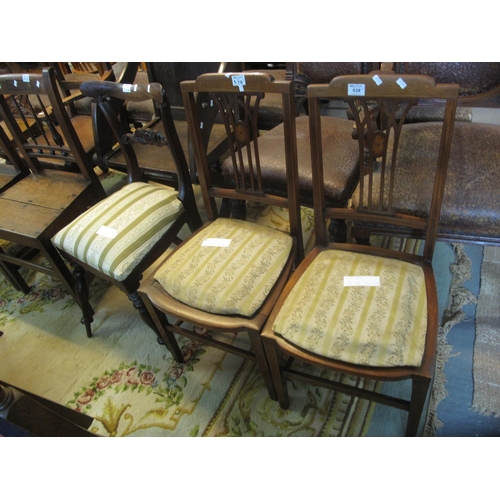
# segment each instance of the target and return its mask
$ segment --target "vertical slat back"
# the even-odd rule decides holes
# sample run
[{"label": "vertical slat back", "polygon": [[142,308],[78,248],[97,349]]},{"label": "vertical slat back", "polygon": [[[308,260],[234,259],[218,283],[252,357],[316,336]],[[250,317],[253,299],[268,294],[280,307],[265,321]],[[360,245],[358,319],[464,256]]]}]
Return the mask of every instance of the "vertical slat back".
[{"label": "vertical slat back", "polygon": [[[295,105],[292,82],[286,81],[275,81],[271,75],[263,73],[237,73],[217,74],[213,73],[199,76],[195,81],[186,81],[181,84],[190,134],[193,140],[195,156],[204,202],[209,220],[213,220],[219,216],[215,198],[234,200],[249,201],[288,208],[291,234],[299,240],[299,249],[303,249],[302,242],[298,188],[297,152],[295,128]],[[270,93],[281,94],[284,114],[284,167],[287,171],[287,195],[281,195],[271,191],[262,178],[259,151],[258,115],[260,102]],[[232,182],[223,183],[207,162],[206,140],[203,140],[203,124],[199,107],[196,102],[196,95],[205,91],[209,97],[208,105],[216,108],[218,112],[217,120],[224,125],[228,142],[228,157],[224,163],[225,172],[229,169],[232,173]]]},{"label": "vertical slat back", "polygon": [[[318,244],[327,244],[326,220],[330,218],[341,218],[388,226],[409,228],[425,233],[424,259],[429,261],[432,257],[444,188],[458,93],[458,84],[436,84],[434,80],[427,76],[384,74],[342,76],[332,80],[329,84],[309,86],[309,90],[313,181],[315,188],[316,236]],[[427,216],[408,215],[399,207],[394,206],[393,192],[398,174],[398,148],[405,121],[411,108],[423,99],[431,99],[441,103],[446,108],[439,151],[435,159],[435,176],[432,200]],[[338,99],[347,103],[354,119],[355,127],[354,137],[358,140],[360,156],[360,179],[357,204],[351,209],[337,209],[326,207],[322,191],[323,175],[320,112],[320,99]],[[411,183],[413,179],[409,178],[401,181]]]}]

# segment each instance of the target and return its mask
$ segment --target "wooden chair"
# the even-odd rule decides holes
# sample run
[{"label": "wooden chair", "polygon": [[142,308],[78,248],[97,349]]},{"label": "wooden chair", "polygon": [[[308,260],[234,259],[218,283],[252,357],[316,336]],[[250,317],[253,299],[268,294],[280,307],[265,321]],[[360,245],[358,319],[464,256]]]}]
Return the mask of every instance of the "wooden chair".
[{"label": "wooden chair", "polygon": [[[85,153],[59,95],[53,69],[43,69],[42,74],[17,74],[0,76],[0,116],[10,137],[5,141],[5,134],[0,136],[0,149],[8,151],[13,165],[19,165],[19,170],[29,169],[30,173],[22,172],[23,177],[0,193],[0,239],[19,245],[22,249],[14,255],[1,251],[0,256],[3,270],[16,274],[15,278],[20,278],[16,268],[24,267],[45,273],[60,279],[77,301],[72,274],[51,242],[53,235],[82,212],[105,196],[103,189]],[[21,129],[18,116],[14,115],[11,105],[14,94],[18,96],[48,100],[51,110],[48,114],[44,106],[33,116],[32,133],[27,135]],[[32,260],[33,255],[38,252],[42,254],[47,263],[36,264]],[[29,288],[21,282],[19,288],[26,292]],[[58,165],[59,170],[52,169],[54,164]]]},{"label": "wooden chair", "polygon": [[[176,132],[167,98],[160,84],[138,85],[132,89],[127,85],[110,82],[95,82],[87,81],[80,86],[83,94],[94,99],[94,112],[100,111],[107,121],[125,156],[128,168],[128,184],[88,210],[57,233],[53,239],[55,245],[66,258],[73,264],[78,296],[82,305],[83,319],[88,337],[92,336],[93,311],[89,304],[87,272],[109,281],[124,291],[147,323],[154,328],[137,292],[143,272],[173,244],[179,242],[179,232],[187,223],[192,232],[202,225],[191,184],[186,160]],[[152,149],[164,146],[169,149],[177,167],[178,190],[156,184],[149,184],[142,181],[142,177],[132,145],[135,141],[147,145]],[[161,115],[162,132],[139,128],[135,133],[129,133],[127,120],[122,121],[113,104],[114,99],[119,101],[153,99],[157,105]]]},{"label": "wooden chair", "polygon": [[[192,183],[198,183],[197,174],[188,132],[188,128],[180,88],[180,82],[184,80],[191,80],[205,72],[226,71],[226,63],[173,63],[157,62],[155,63],[146,63],[148,79],[150,83],[156,82],[161,84],[169,100],[177,132],[188,162]],[[139,166],[148,178],[157,182],[176,187],[177,183],[176,166],[171,156],[166,149],[160,149],[153,150],[136,143],[135,148]],[[209,164],[217,166],[220,157],[227,148],[227,144],[223,140],[225,134],[222,125],[214,123],[214,116],[210,113],[211,109],[207,106],[205,97],[201,94],[198,99],[204,125],[203,133],[204,139],[207,143],[207,152]],[[153,101],[128,101],[125,105],[127,116],[130,124],[135,128],[143,127],[154,130],[161,130],[162,124]],[[115,144],[112,148],[101,147],[95,157],[96,163],[103,168],[111,168],[126,173],[126,162],[123,154],[119,146]]]},{"label": "wooden chair", "polygon": [[[494,62],[461,63],[449,62],[415,63],[398,63],[393,66],[403,74],[426,74],[443,83],[456,83],[460,86],[456,119],[438,231],[438,240],[500,245],[500,192],[497,181],[500,148],[500,121],[498,117],[500,105],[500,63]],[[432,184],[428,174],[432,166],[431,158],[438,149],[443,108],[439,102],[431,100],[419,103],[410,123],[405,124],[399,148],[401,155],[399,165],[407,174],[419,178],[420,190],[414,190],[404,182],[396,184],[394,190],[394,205],[413,215],[428,214]],[[357,222],[353,228],[353,235],[360,241],[367,241],[371,234],[398,235],[419,238],[423,233],[416,228],[403,232],[403,228],[385,227],[374,228]],[[497,123],[482,122],[480,113],[497,111]],[[353,204],[359,203],[359,194],[354,192]],[[375,172],[374,179],[377,183],[380,175]],[[427,152],[428,158],[423,158],[423,151]]]},{"label": "wooden chair", "polygon": [[[141,286],[139,290],[164,341],[177,361],[183,363],[183,357],[173,333],[179,334],[258,362],[264,374],[268,372],[260,338],[261,329],[293,266],[304,255],[299,211],[294,120],[294,101],[290,82],[279,82],[264,74],[234,74],[229,77],[219,74],[204,74],[193,81],[181,83],[190,132],[193,138],[202,194],[209,221],[174,251]],[[258,109],[254,104],[270,93],[278,93],[282,95],[286,132],[284,136],[288,189],[286,197],[276,195],[267,189],[260,173],[257,121]],[[224,124],[230,146],[229,153],[233,166],[233,185],[225,187],[215,184],[212,173],[207,162],[206,147],[201,134],[200,119],[195,97],[200,92],[206,92]],[[289,233],[252,222],[223,216],[217,207],[216,199],[240,200],[288,209],[290,222]],[[251,351],[233,345],[234,336],[247,332],[251,342]],[[245,168],[242,158],[247,158],[251,168]],[[271,381],[267,378],[268,388],[272,391]]]},{"label": "wooden chair", "polygon": [[[120,64],[119,68],[112,67],[110,63],[87,63],[82,67],[97,68],[99,70],[86,72],[80,71],[75,73],[70,71],[70,66],[65,63],[48,63],[54,70],[58,89],[76,132],[86,154],[91,160],[94,155],[101,156],[110,150],[113,145],[111,141],[112,135],[108,128],[107,124],[99,114],[92,118],[90,99],[85,98],[79,90],[81,83],[88,80],[111,81],[118,81],[122,83],[132,83],[136,75],[139,63],[130,63]],[[47,98],[40,96],[18,96],[10,101],[14,115],[18,117],[20,127],[28,134],[38,134],[37,129],[31,130],[35,121],[33,117],[40,112],[50,114],[51,108]],[[11,74],[23,74],[22,70],[18,63],[8,63]],[[98,145],[94,142],[94,128],[98,129],[98,133],[101,139]],[[49,159],[46,159],[46,166],[50,166]],[[58,168],[57,163],[53,168]]]},{"label": "wooden chair", "polygon": [[[353,75],[335,78],[330,84],[311,85],[308,90],[310,113],[312,159],[314,186],[317,247],[307,255],[288,283],[267,322],[262,337],[280,405],[285,409],[289,403],[286,380],[295,379],[407,410],[409,415],[406,433],[411,436],[416,433],[429,386],[433,377],[438,323],[437,293],[431,264],[451,142],[458,91],[458,85],[437,84],[429,77],[390,75]],[[407,111],[421,98],[436,98],[446,102],[446,112],[442,127],[441,144],[434,161],[435,165],[432,207],[428,218],[406,215],[391,204],[394,179],[400,175],[398,168],[398,143]],[[379,162],[385,180],[380,190],[373,181],[373,168],[360,166],[360,182],[363,204],[359,209],[327,207],[324,191],[322,127],[319,108],[321,99],[331,98],[347,101],[355,119],[360,157],[367,156],[367,166]],[[327,220],[333,217],[418,228],[425,232],[426,238],[422,256],[362,245],[328,243],[326,228]],[[336,381],[328,373],[339,373],[371,380],[393,381],[412,379],[412,399],[408,401]],[[389,202],[381,210],[376,202],[381,197]],[[311,365],[320,369],[314,373],[304,368]],[[412,184],[414,179],[407,175],[404,182]]]},{"label": "wooden chair", "polygon": [[[22,161],[3,128],[0,125],[0,158],[4,158],[4,163],[0,163],[0,193],[1,193],[26,176],[30,175],[30,171]],[[19,268],[9,263],[0,261],[0,268],[5,277],[15,289],[24,293],[29,293],[30,288],[19,272]],[[5,253],[3,249],[0,246],[0,253]]]}]

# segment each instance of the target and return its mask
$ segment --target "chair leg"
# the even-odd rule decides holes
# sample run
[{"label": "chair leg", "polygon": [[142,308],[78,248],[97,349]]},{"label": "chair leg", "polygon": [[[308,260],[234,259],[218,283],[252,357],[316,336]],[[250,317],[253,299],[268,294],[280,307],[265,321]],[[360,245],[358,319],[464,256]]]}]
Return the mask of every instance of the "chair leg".
[{"label": "chair leg", "polygon": [[138,292],[137,295],[141,301],[144,314],[141,313],[141,317],[146,324],[156,333],[160,343],[166,346],[176,362],[180,363],[184,363],[184,357],[173,333],[168,328],[168,320],[164,314],[156,308],[154,306],[146,295]]},{"label": "chair leg", "polygon": [[281,370],[280,355],[274,341],[262,338],[264,348],[273,384],[275,397],[273,398],[270,392],[269,396],[275,400],[277,399],[282,409],[286,409],[289,405],[289,401],[286,378],[282,376]]},{"label": "chair leg", "polygon": [[267,359],[259,333],[249,332],[250,341],[252,346],[252,349],[256,357],[256,361],[259,366],[260,370],[270,397],[271,399],[276,400],[278,399]]},{"label": "chair leg", "polygon": [[152,318],[139,293],[136,291],[131,293],[127,294],[128,298],[132,303],[135,309],[139,311],[142,321],[152,330],[157,334],[157,340],[160,345],[166,345],[163,339],[159,333],[155,323]]},{"label": "chair leg", "polygon": [[87,337],[91,338],[92,336],[91,324],[93,321],[93,312],[89,302],[89,289],[86,277],[86,270],[81,266],[74,264],[74,269],[73,273],[75,280],[75,291],[78,297],[78,302],[80,305],[82,312],[82,316],[81,323],[85,325]]},{"label": "chair leg", "polygon": [[417,434],[422,413],[427,397],[429,386],[431,380],[429,378],[419,377],[412,378],[412,391],[409,412],[406,431],[406,436],[416,436]]}]

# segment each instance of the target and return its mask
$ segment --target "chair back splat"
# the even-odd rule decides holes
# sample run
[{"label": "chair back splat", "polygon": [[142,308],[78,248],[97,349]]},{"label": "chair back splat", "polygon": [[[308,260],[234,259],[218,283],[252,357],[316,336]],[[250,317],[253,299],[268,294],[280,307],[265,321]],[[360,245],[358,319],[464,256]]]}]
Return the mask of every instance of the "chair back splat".
[{"label": "chair back splat", "polygon": [[[357,197],[364,202],[357,204],[357,210],[326,208],[320,189],[316,197],[315,211],[316,217],[328,218],[340,215],[349,216],[351,221],[362,220],[376,224],[398,226],[422,231],[425,236],[424,260],[430,261],[434,248],[453,130],[456,99],[451,99],[456,89],[454,84],[444,84],[436,85],[432,78],[413,75],[397,76],[383,74],[383,82],[380,86],[366,77],[359,77],[359,84],[355,75],[335,78],[329,86],[310,86],[310,106],[318,105],[322,93],[344,100],[349,106],[355,121],[361,162]],[[393,206],[393,193],[398,173],[398,146],[405,119],[412,107],[425,99],[445,101],[445,119],[442,124],[441,144],[432,174],[435,180],[430,210],[426,216],[410,215],[403,209]],[[312,141],[313,175],[322,176],[321,137],[311,132],[317,143]],[[366,92],[370,91],[370,98],[358,99],[356,95],[347,96],[348,89],[357,89],[358,84]],[[311,128],[320,128],[319,107],[311,115]],[[318,241],[326,243],[323,226],[316,224]],[[319,188],[322,178],[313,183]]]},{"label": "chair back splat", "polygon": [[[144,281],[139,290],[162,337],[174,356],[181,352],[174,334],[178,334],[257,362],[271,394],[273,389],[260,337],[261,330],[292,269],[303,258],[303,249],[297,177],[297,156],[294,123],[295,114],[292,82],[274,80],[271,75],[259,73],[202,74],[196,80],[181,83],[189,130],[193,143],[201,190],[208,220],[201,228],[172,252],[148,279]],[[284,165],[287,176],[286,192],[276,192],[269,188],[260,172],[258,117],[259,103],[274,94],[282,98],[286,133],[283,137]],[[229,147],[225,164],[233,173],[229,178],[218,175],[207,161],[206,143],[200,111],[202,104],[196,98],[201,92],[208,97],[203,102],[217,113],[217,122],[223,123]],[[260,208],[277,207],[288,214],[289,223],[273,227],[250,215],[257,204]],[[229,208],[232,203],[239,203],[249,210],[240,210],[237,218]],[[235,341],[235,335],[248,333],[249,345]]]},{"label": "chair back splat", "polygon": [[[433,376],[437,341],[438,319],[437,291],[431,264],[445,182],[458,94],[458,84],[437,84],[428,76],[374,73],[337,77],[328,84],[310,85],[308,89],[316,239],[317,246],[309,253],[288,282],[264,328],[262,336],[276,393],[283,408],[289,405],[286,379],[296,379],[409,411],[406,435],[415,435]],[[398,166],[400,137],[404,122],[412,106],[429,98],[445,107],[439,148],[433,161],[431,207],[420,214],[410,214],[393,203],[393,190],[403,172]],[[360,158],[358,201],[347,208],[329,207],[325,200],[320,105],[321,99],[337,99],[347,103],[354,118]],[[360,221],[372,227],[379,225],[417,230],[426,237],[422,252],[411,253],[393,248],[349,243],[328,243],[326,222],[331,218],[342,218],[353,222]],[[354,383],[350,377],[377,382],[412,379],[412,394],[408,399],[389,396],[375,383],[371,386],[364,382]],[[412,185],[413,190],[419,191],[418,177],[406,175],[401,181]],[[314,373],[292,363],[296,359],[320,369]],[[414,154],[426,157],[427,151],[417,149]],[[329,373],[340,374],[340,379],[334,379]]]}]

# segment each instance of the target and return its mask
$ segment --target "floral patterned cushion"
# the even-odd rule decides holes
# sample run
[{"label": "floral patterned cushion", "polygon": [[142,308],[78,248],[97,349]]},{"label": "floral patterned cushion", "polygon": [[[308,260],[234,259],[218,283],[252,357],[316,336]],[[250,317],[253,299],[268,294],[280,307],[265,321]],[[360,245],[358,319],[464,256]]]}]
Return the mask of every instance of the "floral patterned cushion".
[{"label": "floral patterned cushion", "polygon": [[[287,209],[275,206],[250,202],[247,205],[246,220],[258,223],[285,232],[290,232],[289,214]],[[300,211],[301,215],[301,221],[304,249],[307,254],[314,246],[315,241],[314,232],[314,212],[312,208],[302,206]]]},{"label": "floral patterned cushion", "polygon": [[168,187],[134,181],[92,207],[56,234],[53,239],[54,245],[83,262],[119,281],[123,281],[169,228],[184,210],[182,203],[178,200],[176,191]]},{"label": "floral patterned cushion", "polygon": [[[419,266],[398,260],[336,250],[327,250],[319,253],[287,298],[274,323],[273,330],[289,341],[306,350],[326,357],[356,364],[384,367],[393,366],[420,366],[423,354],[427,327],[427,309],[426,290],[423,270]],[[344,286],[344,276],[380,276],[380,286]]]},{"label": "floral patterned cushion", "polygon": [[[292,248],[292,237],[288,234],[256,223],[234,219],[218,218],[177,249],[155,273],[155,278],[168,293],[181,302],[210,313],[229,315],[235,314],[250,317],[258,310],[281,274]],[[225,244],[229,246],[216,246]]]}]

